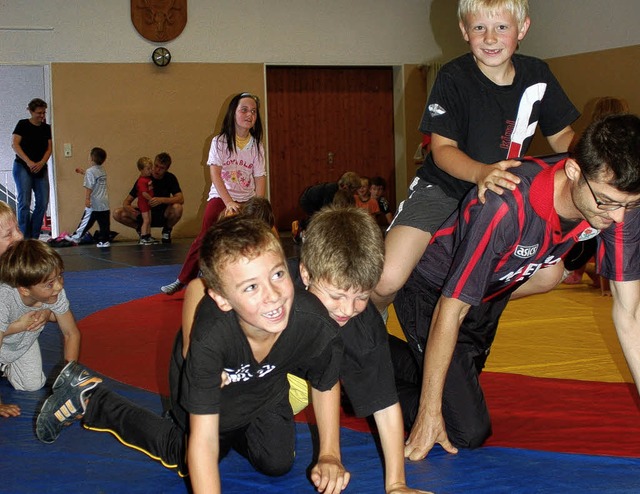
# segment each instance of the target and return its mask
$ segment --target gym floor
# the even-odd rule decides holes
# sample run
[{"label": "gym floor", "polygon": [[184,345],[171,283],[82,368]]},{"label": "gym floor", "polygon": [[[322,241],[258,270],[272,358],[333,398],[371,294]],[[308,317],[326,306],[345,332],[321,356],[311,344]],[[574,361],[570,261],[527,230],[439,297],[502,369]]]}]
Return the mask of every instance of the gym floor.
[{"label": "gym floor", "polygon": [[[582,285],[563,286],[548,294],[513,302],[505,313],[482,382],[494,424],[494,434],[484,447],[450,456],[437,446],[425,461],[406,464],[409,485],[438,493],[535,493],[584,492],[635,493],[640,489],[640,404],[610,322],[610,298],[603,297],[585,281]],[[105,377],[105,384],[135,403],[161,414],[166,385],[167,354],[179,323],[182,295],[167,296],[158,292],[160,286],[174,280],[192,239],[177,239],[170,245],[141,246],[131,242],[114,242],[111,248],[102,250],[90,245],[58,249],[65,262],[65,288],[83,336],[81,361]],[[3,378],[0,382],[0,394],[5,403],[18,403],[23,411],[19,418],[0,419],[0,493],[64,492],[97,493],[116,492],[189,493],[188,482],[149,457],[124,446],[110,434],[87,431],[74,423],[51,445],[40,444],[34,435],[34,418],[61,364],[62,346],[56,324],[49,324],[39,339],[49,381],[43,390],[33,393],[14,391]],[[255,473],[246,460],[233,452],[220,463],[224,493],[264,492],[268,493],[315,492],[306,475],[313,456],[312,428],[299,415],[297,454],[293,471],[277,479]],[[344,416],[341,436],[343,461],[353,476],[346,493],[384,492],[379,446],[366,421]],[[296,254],[296,247],[286,235],[282,238],[288,255]],[[389,330],[400,331],[392,314]]]}]

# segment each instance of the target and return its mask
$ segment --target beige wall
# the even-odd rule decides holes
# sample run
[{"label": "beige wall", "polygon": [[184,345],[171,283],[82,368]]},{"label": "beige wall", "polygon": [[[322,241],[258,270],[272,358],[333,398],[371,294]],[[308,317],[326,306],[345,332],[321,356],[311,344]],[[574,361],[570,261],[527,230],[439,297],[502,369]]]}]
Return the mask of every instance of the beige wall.
[{"label": "beige wall", "polygon": [[427,83],[426,78],[425,66],[411,65],[405,66],[405,81],[404,101],[405,107],[406,129],[405,151],[406,153],[406,175],[404,183],[397,186],[403,188],[398,193],[398,198],[397,202],[405,198],[408,186],[415,176],[417,166],[414,156],[418,146],[422,140],[422,135],[418,128],[426,102]]},{"label": "beige wall", "polygon": [[[173,63],[161,70],[150,64],[90,64],[52,63],[52,99],[55,118],[54,135],[60,231],[72,231],[76,226],[83,204],[82,178],[72,171],[79,166],[87,166],[89,148],[99,145],[108,151],[109,191],[112,209],[120,205],[137,176],[135,162],[139,156],[168,151],[174,159],[172,170],[179,178],[185,194],[185,215],[174,231],[176,236],[193,236],[199,231],[204,203],[209,186],[208,171],[205,166],[210,139],[220,129],[223,113],[230,97],[237,92],[246,90],[258,94],[265,104],[264,64],[219,64]],[[582,130],[588,121],[594,98],[606,95],[626,98],[633,112],[640,113],[640,96],[635,90],[635,83],[640,77],[640,68],[636,62],[640,56],[640,45],[550,59],[548,63],[573,102],[584,115],[576,122],[575,129]],[[398,201],[404,198],[407,185],[413,178],[416,167],[413,157],[421,136],[417,129],[426,99],[426,79],[420,64],[402,65],[402,76],[399,103],[404,135],[401,139],[403,160],[399,162],[397,191]],[[530,149],[530,154],[545,154],[551,151],[539,134]],[[113,229],[122,233],[121,238],[134,238],[130,229],[114,224]],[[73,144],[73,158],[63,157],[64,143]],[[266,109],[263,104],[262,112],[266,128]]]},{"label": "beige wall", "polygon": [[[630,112],[640,114],[640,95],[637,89],[637,82],[640,78],[640,66],[637,62],[640,58],[640,45],[555,58],[547,60],[551,69],[574,104],[582,114],[574,126],[577,132],[583,130],[589,122],[595,99],[602,96],[612,96],[626,99],[630,106]],[[545,154],[551,152],[545,140],[538,133],[530,150],[530,154]]]},{"label": "beige wall", "polygon": [[[108,188],[112,210],[122,203],[137,176],[136,159],[145,155],[152,157],[163,150],[173,157],[172,172],[178,176],[185,196],[185,214],[175,230],[176,236],[194,236],[200,228],[200,210],[209,187],[206,159],[212,136],[219,131],[229,99],[237,92],[248,91],[255,93],[264,101],[264,70],[262,64],[173,64],[161,69],[149,64],[52,64],[52,98],[55,117],[54,135],[60,231],[73,231],[83,208],[82,178],[73,172],[77,166],[87,166],[89,150],[95,146],[103,147],[109,153],[105,166],[108,173]],[[111,229],[122,232],[122,237],[134,238],[136,232],[114,223]],[[63,157],[64,143],[73,144],[73,158]]]},{"label": "beige wall", "polygon": [[[112,211],[123,202],[137,176],[136,159],[145,155],[152,157],[163,150],[173,157],[172,172],[178,176],[185,196],[185,210],[183,218],[173,231],[176,237],[195,236],[199,230],[204,206],[210,184],[206,160],[211,139],[220,129],[224,112],[231,96],[239,91],[249,91],[259,95],[264,104],[261,109],[266,132],[268,126],[264,93],[264,64],[173,64],[161,69],[149,64],[90,64],[52,63],[52,98],[55,117],[54,134],[54,151],[60,231],[73,231],[79,219],[84,203],[84,191],[81,177],[74,172],[76,167],[87,167],[89,150],[95,146],[103,147],[108,153],[106,166],[110,202]],[[400,136],[406,158],[400,166],[406,166],[406,175],[400,174],[403,182],[398,184],[400,199],[404,198],[408,183],[416,173],[413,155],[421,137],[417,127],[426,100],[424,75],[418,65],[405,65],[402,70],[404,88],[400,102],[406,136]],[[136,237],[134,231],[112,221],[112,229],[121,233],[120,239]],[[64,157],[64,143],[72,144],[73,157]]]}]

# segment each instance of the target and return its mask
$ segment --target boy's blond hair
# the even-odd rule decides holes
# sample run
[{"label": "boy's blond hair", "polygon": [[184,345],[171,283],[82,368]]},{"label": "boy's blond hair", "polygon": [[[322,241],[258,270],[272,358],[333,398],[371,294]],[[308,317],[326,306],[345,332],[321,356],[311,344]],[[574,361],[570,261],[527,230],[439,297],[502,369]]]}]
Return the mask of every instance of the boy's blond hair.
[{"label": "boy's blond hair", "polygon": [[529,15],[529,11],[528,0],[459,0],[458,7],[458,17],[460,22],[466,25],[466,16],[477,14],[483,11],[488,11],[491,15],[500,11],[505,10],[511,13],[516,19],[519,29],[523,26],[525,21]]},{"label": "boy's blond hair", "polygon": [[199,264],[207,287],[217,293],[224,296],[226,291],[222,278],[223,272],[226,266],[241,259],[248,259],[252,260],[267,252],[274,252],[281,256],[286,270],[285,254],[279,241],[266,223],[259,219],[238,215],[223,219],[214,224],[206,233],[201,247]]},{"label": "boy's blond hair", "polygon": [[27,288],[40,283],[46,280],[53,275],[64,273],[64,264],[62,258],[54,249],[47,244],[35,239],[25,239],[17,242],[10,246],[0,258],[0,281],[14,288],[22,287]]},{"label": "boy's blond hair", "polygon": [[377,284],[382,274],[384,258],[384,245],[381,230],[371,215],[362,208],[327,206],[313,216],[305,233],[305,238],[301,251],[301,262],[306,268],[312,280],[321,280],[343,290],[352,289],[366,291],[372,290]]},{"label": "boy's blond hair", "polygon": [[153,160],[151,160],[151,158],[144,156],[145,157],[140,157],[137,162],[137,167],[139,171],[141,171],[147,166],[153,167]]},{"label": "boy's blond hair", "polygon": [[13,209],[9,205],[2,201],[0,201],[0,226],[6,225],[8,221],[12,220],[17,221],[16,215]]},{"label": "boy's blond hair", "polygon": [[346,172],[338,179],[338,184],[339,188],[347,190],[353,194],[359,188],[361,184],[359,175],[354,172]]}]

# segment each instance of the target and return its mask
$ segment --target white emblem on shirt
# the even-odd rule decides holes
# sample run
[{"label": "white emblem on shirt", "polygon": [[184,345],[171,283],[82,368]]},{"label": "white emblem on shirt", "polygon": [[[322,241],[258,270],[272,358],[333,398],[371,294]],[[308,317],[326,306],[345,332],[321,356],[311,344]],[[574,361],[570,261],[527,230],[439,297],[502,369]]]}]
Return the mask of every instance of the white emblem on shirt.
[{"label": "white emblem on shirt", "polygon": [[252,372],[250,368],[250,364],[245,364],[236,370],[227,368],[224,369],[228,375],[230,383],[236,382],[247,381],[253,378],[257,376],[258,378],[263,377],[275,369],[275,365],[265,364],[260,368],[255,371],[255,376]]},{"label": "white emblem on shirt", "polygon": [[433,103],[428,106],[429,114],[433,117],[445,114],[446,110],[438,104],[437,103]]},{"label": "white emblem on shirt", "polygon": [[525,278],[529,278],[535,274],[539,269],[557,264],[562,259],[550,255],[540,263],[531,263],[521,267],[517,270],[509,273],[501,277],[500,280],[506,283],[509,283],[513,281],[517,282]]},{"label": "white emblem on shirt", "polygon": [[514,255],[519,258],[526,259],[532,257],[537,253],[540,244],[534,244],[536,245],[528,246],[518,245],[515,250]]},{"label": "white emblem on shirt", "polygon": [[600,230],[591,227],[587,227],[578,237],[577,241],[585,241],[595,237],[600,233]]}]

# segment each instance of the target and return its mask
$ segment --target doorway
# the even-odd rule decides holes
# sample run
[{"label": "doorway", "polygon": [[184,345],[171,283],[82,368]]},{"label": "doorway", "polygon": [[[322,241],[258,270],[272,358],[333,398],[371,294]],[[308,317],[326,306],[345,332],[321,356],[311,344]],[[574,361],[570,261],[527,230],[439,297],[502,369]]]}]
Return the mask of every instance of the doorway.
[{"label": "doorway", "polygon": [[[52,111],[49,66],[39,65],[0,65],[0,200],[7,202],[15,211],[16,207],[16,189],[12,171],[15,154],[11,146],[11,136],[18,121],[30,117],[26,106],[34,98],[40,98],[48,103],[47,116],[47,122],[52,124]],[[48,167],[50,186],[50,198],[47,216],[51,218],[51,232],[57,235],[57,205],[55,171],[52,157],[48,163]]]},{"label": "doorway", "polygon": [[395,204],[395,167],[393,67],[308,67],[270,66],[266,68],[267,96],[269,175],[270,197],[279,231],[289,231],[293,220],[303,218],[304,214],[298,203],[299,197],[305,188],[318,183],[336,181],[346,170],[370,177],[381,176],[386,180],[386,196],[393,208]]}]

